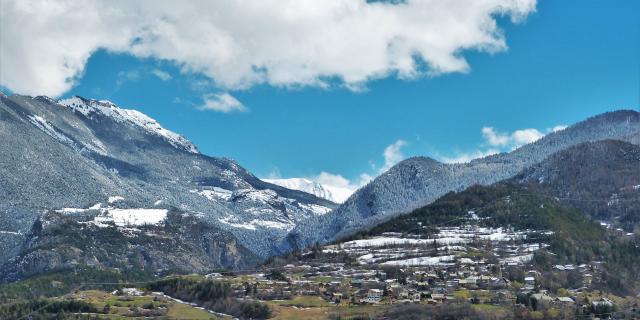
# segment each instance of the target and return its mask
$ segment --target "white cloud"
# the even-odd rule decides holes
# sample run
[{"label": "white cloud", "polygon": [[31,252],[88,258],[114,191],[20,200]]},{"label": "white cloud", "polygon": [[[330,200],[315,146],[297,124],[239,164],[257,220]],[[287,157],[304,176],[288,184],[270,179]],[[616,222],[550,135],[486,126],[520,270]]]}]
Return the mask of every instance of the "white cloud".
[{"label": "white cloud", "polygon": [[339,202],[343,202],[358,189],[372,180],[372,178],[368,175],[363,173],[357,180],[350,180],[339,174],[328,173],[323,171],[319,175],[312,177],[306,177],[310,180],[325,186],[328,186],[330,191],[332,191],[337,196],[336,199]]},{"label": "white cloud", "polygon": [[154,69],[150,72],[152,72],[152,74],[159,78],[159,79],[163,81],[167,81],[172,79],[172,77],[168,72],[158,69]]},{"label": "white cloud", "polygon": [[536,129],[530,129],[517,130],[512,134],[512,138],[514,147],[518,147],[522,145],[528,144],[536,141],[543,137],[545,134]]},{"label": "white cloud", "polygon": [[440,160],[447,163],[465,163],[475,159],[481,158],[502,152],[513,150],[526,144],[532,143],[540,139],[549,133],[565,129],[568,126],[562,125],[558,125],[548,129],[544,133],[537,129],[531,128],[516,130],[510,133],[497,131],[494,127],[486,126],[481,129],[482,136],[485,141],[479,146],[480,149],[468,152],[457,153],[453,156],[447,156],[437,155]]},{"label": "white cloud", "polygon": [[238,111],[239,112],[243,112],[247,111],[246,107],[239,101],[234,97],[228,93],[213,94],[204,95],[203,99],[204,103],[197,108],[200,110],[209,110],[227,113]]},{"label": "white cloud", "polygon": [[[378,175],[386,171],[398,162],[402,161],[405,157],[401,149],[407,145],[406,141],[400,139],[395,142],[384,149],[383,155],[385,162],[383,166],[378,171],[371,161],[369,164],[373,173],[362,172],[357,179],[350,180],[339,174],[322,171],[318,175],[312,176],[308,176],[301,178],[284,178],[284,180],[289,180],[304,179],[318,183],[325,186],[329,187],[330,191],[334,193],[338,196],[335,200],[341,202],[345,200],[354,192],[370,182]],[[266,181],[282,185],[278,180],[283,180],[279,170],[276,168],[267,175]]]},{"label": "white cloud", "polygon": [[449,163],[466,163],[472,160],[488,156],[499,153],[500,151],[496,149],[490,149],[486,150],[479,150],[473,151],[469,153],[459,153],[452,157],[443,156],[439,158],[442,162]]},{"label": "white cloud", "polygon": [[358,189],[361,185],[353,183],[341,175],[323,172],[316,176],[300,178],[288,178],[284,179],[280,177],[279,172],[276,170],[272,171],[264,181],[295,190],[299,190],[314,194],[319,197],[323,197],[329,200],[340,203],[344,202],[354,191]]},{"label": "white cloud", "polygon": [[501,134],[496,132],[493,127],[483,127],[481,131],[484,138],[490,146],[504,146],[508,144],[509,142],[509,136],[505,134]]},{"label": "white cloud", "polygon": [[356,90],[362,90],[369,80],[391,76],[408,79],[454,72],[467,72],[471,69],[462,54],[466,49],[491,53],[505,51],[507,47],[504,33],[496,21],[496,16],[507,16],[517,23],[536,10],[536,0],[409,0],[395,3],[391,2],[356,0],[326,0],[194,1],[125,0],[67,1],[24,0],[20,1],[0,0],[0,38],[5,45],[0,46],[0,84],[17,93],[58,96],[69,90],[82,75],[87,61],[92,54],[99,49],[174,62],[185,72],[200,73],[213,80],[216,86],[225,90],[241,89],[264,83],[275,86],[331,86],[330,79]]},{"label": "white cloud", "polygon": [[483,137],[488,145],[494,147],[509,147],[516,148],[525,144],[531,143],[536,141],[544,136],[544,134],[538,130],[532,128],[517,130],[512,133],[502,133],[498,132],[492,127],[483,127],[482,130]]},{"label": "white cloud", "polygon": [[312,179],[313,180],[318,183],[332,186],[351,189],[351,183],[349,180],[338,174],[333,174],[326,172],[321,172],[320,174]]},{"label": "white cloud", "polygon": [[386,147],[383,154],[385,162],[383,166],[380,171],[381,174],[386,171],[396,164],[404,159],[405,157],[402,151],[403,147],[407,146],[407,142],[401,139]]},{"label": "white cloud", "polygon": [[361,187],[367,184],[372,181],[375,177],[367,173],[362,173],[359,175],[359,179],[357,183],[356,184],[360,187]]}]

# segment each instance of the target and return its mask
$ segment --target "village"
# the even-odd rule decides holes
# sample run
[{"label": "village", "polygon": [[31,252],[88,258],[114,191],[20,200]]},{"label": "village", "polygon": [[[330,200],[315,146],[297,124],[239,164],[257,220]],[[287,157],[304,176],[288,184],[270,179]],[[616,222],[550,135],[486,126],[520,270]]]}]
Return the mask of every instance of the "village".
[{"label": "village", "polygon": [[[207,274],[208,279],[228,280],[234,283],[235,296],[263,300],[287,300],[299,296],[317,297],[338,305],[348,305],[369,304],[373,305],[414,303],[423,304],[439,304],[464,301],[479,304],[511,304],[526,307],[533,304],[537,307],[559,306],[564,308],[577,306],[586,307],[586,301],[579,298],[582,293],[589,291],[594,275],[598,275],[598,264],[580,265],[559,265],[554,268],[555,273],[577,273],[581,276],[582,285],[576,289],[561,290],[562,294],[553,293],[541,288],[542,276],[540,272],[527,269],[525,264],[513,262],[508,265],[496,267],[504,273],[522,273],[522,282],[509,280],[504,276],[495,273],[496,266],[491,264],[459,264],[443,266],[393,268],[392,275],[389,269],[361,268],[348,267],[343,263],[329,263],[318,265],[286,265],[281,271],[229,277],[218,273]],[[613,303],[606,298],[591,302],[594,306],[607,305],[612,308]]]},{"label": "village", "polygon": [[408,234],[387,233],[380,236],[327,245],[304,253],[301,261],[246,274],[229,276],[222,273],[210,273],[207,278],[233,282],[234,296],[261,301],[301,301],[318,298],[332,305],[349,307],[358,306],[386,307],[405,304],[436,305],[463,303],[527,311],[548,310],[560,310],[567,314],[612,311],[617,303],[605,295],[598,295],[594,284],[601,280],[601,263],[597,261],[579,265],[556,265],[549,271],[536,270],[533,261],[533,253],[548,246],[542,241],[552,233],[545,231],[514,231],[501,228],[493,229],[474,226],[440,228],[438,233],[427,238]]},{"label": "village", "polygon": [[[174,301],[205,312],[209,315],[219,315],[220,309],[208,308],[204,299],[191,300],[186,296],[175,296],[180,287],[204,288],[207,284],[225,284],[228,297],[239,303],[255,303],[268,307],[272,319],[296,319],[379,318],[389,318],[387,312],[416,308],[420,310],[444,310],[466,308],[479,312],[486,318],[560,319],[601,314],[618,314],[640,316],[640,300],[632,297],[621,298],[602,289],[606,279],[603,262],[591,261],[581,264],[547,264],[554,255],[547,249],[554,233],[548,230],[536,230],[481,226],[480,219],[472,212],[468,212],[468,222],[457,226],[444,226],[432,228],[421,234],[386,232],[371,236],[358,237],[324,245],[316,245],[288,256],[276,257],[253,270],[219,271],[203,275],[169,276],[169,280],[186,279],[190,282],[172,284],[173,293],[147,287],[122,287],[110,295],[127,303],[126,296]],[[137,308],[122,313],[129,315],[143,315],[157,311]]]},{"label": "village", "polygon": [[[245,314],[238,318],[303,319],[395,319],[399,313],[412,312],[419,315],[425,312],[439,312],[431,317],[449,316],[455,318],[474,315],[480,318],[503,319],[568,319],[577,316],[592,318],[605,314],[620,319],[640,317],[640,297],[618,296],[606,290],[607,276],[603,262],[591,261],[581,264],[548,264],[555,254],[547,250],[554,233],[550,231],[481,226],[477,224],[466,223],[458,226],[438,227],[422,234],[388,232],[322,245],[316,245],[290,255],[277,257],[252,270],[220,270],[206,274],[171,275],[136,286],[123,283],[110,292],[80,291],[72,297],[98,306],[103,313],[131,317],[180,314],[188,311],[192,319],[233,319],[247,310],[259,310],[259,314]],[[252,305],[252,309],[233,306]],[[471,212],[471,219],[477,221]]]},{"label": "village", "polygon": [[[232,296],[240,301],[258,302],[270,306],[274,319],[337,319],[341,313],[348,319],[361,317],[370,318],[389,310],[411,306],[430,307],[452,307],[467,305],[486,311],[497,318],[510,318],[517,314],[519,318],[559,319],[572,318],[577,314],[583,315],[609,313],[629,306],[627,302],[616,301],[617,297],[600,294],[593,287],[594,278],[599,278],[600,263],[577,265],[556,265],[552,271],[556,276],[575,277],[580,280],[578,288],[551,290],[543,288],[545,282],[544,275],[522,262],[511,262],[499,265],[483,262],[475,264],[442,264],[435,266],[371,268],[367,266],[355,267],[344,263],[292,264],[259,272],[229,274],[225,272],[185,276],[192,280],[229,284]],[[161,306],[170,311],[180,305],[202,313],[204,319],[230,319],[235,317],[203,307],[196,303],[182,300],[161,292],[132,287],[124,287],[103,296],[104,301],[117,301],[111,308],[112,312],[120,306],[130,306],[120,313],[129,316],[149,316],[168,313]],[[100,294],[88,291],[76,294],[74,298],[82,300],[96,299]],[[522,274],[521,281],[507,279],[517,274]],[[162,308],[150,308],[145,306],[155,304]],[[637,309],[633,309],[632,316],[639,316]]]}]

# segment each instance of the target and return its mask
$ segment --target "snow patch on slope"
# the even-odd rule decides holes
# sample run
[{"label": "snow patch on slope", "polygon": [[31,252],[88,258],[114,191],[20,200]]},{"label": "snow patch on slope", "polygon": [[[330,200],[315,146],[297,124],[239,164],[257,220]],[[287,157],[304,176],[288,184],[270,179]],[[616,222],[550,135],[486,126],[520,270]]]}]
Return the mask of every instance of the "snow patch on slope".
[{"label": "snow patch on slope", "polygon": [[323,215],[331,211],[331,209],[320,205],[312,204],[306,204],[301,203],[297,204],[303,209],[314,213],[318,215]]},{"label": "snow patch on slope", "polygon": [[166,217],[168,210],[164,209],[112,209],[108,210],[108,214],[117,226],[129,226],[152,225],[159,225]]},{"label": "snow patch on slope", "polygon": [[124,200],[124,197],[120,196],[110,196],[108,199],[108,203],[111,204],[115,203],[116,202]]},{"label": "snow patch on slope", "polygon": [[202,191],[194,190],[190,190],[190,191],[198,194],[212,201],[221,200],[226,201],[230,199],[233,193],[232,191],[225,189],[217,187],[214,187],[210,190],[200,190]]},{"label": "snow patch on slope", "polygon": [[457,227],[441,228],[435,238],[424,239],[412,238],[404,238],[392,236],[383,236],[366,239],[354,240],[343,243],[343,248],[363,248],[404,245],[429,245],[435,243],[443,245],[451,245],[472,243],[475,240],[485,240],[502,242],[520,239],[526,239],[527,235],[527,231],[509,231],[504,228],[490,228],[482,227],[468,226],[461,228]]},{"label": "snow patch on slope", "polygon": [[193,153],[199,153],[196,147],[190,141],[178,134],[164,128],[155,120],[136,110],[119,108],[112,102],[104,100],[99,101],[91,100],[84,100],[78,97],[72,97],[74,98],[58,100],[58,104],[71,108],[74,111],[80,113],[89,119],[93,113],[102,114],[111,118],[118,122],[129,122],[139,127],[154,135],[159,136],[176,148]]},{"label": "snow patch on slope", "polygon": [[29,121],[45,133],[53,138],[58,141],[70,147],[78,152],[82,152],[85,148],[90,150],[96,153],[104,155],[106,154],[105,148],[101,142],[95,140],[91,141],[96,145],[87,144],[85,145],[74,142],[74,141],[50,123],[46,121],[46,119],[38,115],[29,115],[28,117]]},{"label": "snow patch on slope", "polygon": [[100,204],[97,204],[87,209],[79,208],[64,208],[54,211],[68,215],[76,215],[88,213],[97,213],[93,220],[88,222],[99,227],[109,227],[111,222],[112,223],[119,227],[125,227],[149,225],[160,225],[166,218],[168,211],[167,209],[157,209],[139,208],[121,209],[110,207],[104,207]]},{"label": "snow patch on slope", "polygon": [[57,130],[49,123],[42,117],[37,115],[29,115],[28,117],[31,122],[37,127],[47,134],[60,142],[75,148],[75,144],[72,140],[62,133]]},{"label": "snow patch on slope", "polygon": [[319,205],[313,204],[298,203],[293,199],[279,196],[276,192],[270,189],[259,190],[255,189],[241,189],[233,191],[217,187],[202,190],[193,189],[189,192],[198,194],[206,198],[211,201],[220,201],[247,202],[261,203],[264,206],[245,209],[247,212],[256,213],[267,213],[271,212],[280,205],[285,207],[290,206],[296,206],[305,212],[309,212],[318,215],[323,215],[331,211],[331,208]]},{"label": "snow patch on slope", "polygon": [[0,230],[0,234],[6,234],[17,235],[21,235],[21,233],[19,232],[10,231]]},{"label": "snow patch on slope", "polygon": [[455,261],[456,256],[452,255],[445,255],[447,256],[426,257],[422,257],[412,258],[400,260],[394,260],[383,262],[382,265],[405,266],[428,266],[443,265],[450,264]]},{"label": "snow patch on slope", "polygon": [[235,228],[240,228],[255,231],[259,227],[270,229],[279,229],[288,231],[292,230],[296,225],[292,223],[286,223],[278,221],[271,221],[259,220],[255,219],[245,223],[241,223],[231,222],[231,218],[223,218],[218,220],[221,222]]}]

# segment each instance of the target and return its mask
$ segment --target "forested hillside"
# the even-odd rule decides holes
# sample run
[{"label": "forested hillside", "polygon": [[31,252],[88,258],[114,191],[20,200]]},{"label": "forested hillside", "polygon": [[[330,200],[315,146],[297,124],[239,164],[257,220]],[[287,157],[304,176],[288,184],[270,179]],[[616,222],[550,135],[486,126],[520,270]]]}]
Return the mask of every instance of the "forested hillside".
[{"label": "forested hillside", "polygon": [[611,139],[635,142],[640,131],[640,113],[629,109],[606,113],[590,118],[559,131],[551,133],[533,143],[525,145],[510,152],[498,154],[474,160],[468,163],[446,164],[426,157],[414,157],[401,162],[353,194],[350,198],[329,214],[310,218],[297,225],[283,244],[281,248],[302,247],[318,242],[325,243],[370,227],[375,224],[429,204],[448,192],[459,192],[474,184],[489,185],[514,176],[524,170],[543,161],[552,154],[582,143]]},{"label": "forested hillside", "polygon": [[[382,235],[389,232],[427,236],[438,226],[464,226],[470,223],[488,227],[513,228],[517,230],[535,229],[540,230],[552,230],[552,234],[538,241],[549,243],[549,247],[534,254],[534,263],[542,270],[550,270],[556,264],[580,264],[592,261],[603,261],[605,268],[603,276],[606,280],[599,284],[603,289],[626,293],[640,288],[640,249],[638,235],[630,235],[606,229],[581,211],[548,196],[532,194],[529,190],[521,186],[508,183],[501,183],[491,186],[474,186],[460,193],[449,193],[432,204],[416,210],[409,214],[383,223],[371,229],[341,240],[336,243]],[[469,213],[476,215],[477,219],[469,218]]]},{"label": "forested hillside", "polygon": [[608,140],[581,144],[558,153],[554,154],[544,161],[525,170],[510,180],[514,183],[522,184],[532,193],[542,194],[555,197],[587,214],[595,219],[606,221],[622,227],[628,232],[633,232],[640,221],[640,146],[621,141]]}]

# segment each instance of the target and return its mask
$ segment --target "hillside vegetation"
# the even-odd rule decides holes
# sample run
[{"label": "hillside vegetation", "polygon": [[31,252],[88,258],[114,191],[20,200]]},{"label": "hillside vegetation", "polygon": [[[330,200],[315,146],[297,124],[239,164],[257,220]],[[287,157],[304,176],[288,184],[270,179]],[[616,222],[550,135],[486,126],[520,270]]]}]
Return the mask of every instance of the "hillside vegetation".
[{"label": "hillside vegetation", "polygon": [[386,232],[426,235],[432,230],[421,226],[451,226],[464,225],[470,222],[469,213],[477,214],[477,220],[472,221],[483,226],[496,228],[500,227],[521,230],[531,229],[552,231],[547,238],[539,241],[549,243],[549,247],[536,253],[533,260],[541,270],[550,270],[555,264],[580,264],[592,261],[603,261],[605,267],[602,288],[621,293],[628,293],[640,288],[640,248],[637,237],[625,235],[605,228],[579,210],[551,197],[541,194],[534,194],[521,185],[509,183],[500,183],[492,186],[473,186],[460,193],[451,192],[436,201],[432,204],[416,210],[407,215],[393,219],[363,232],[358,233],[338,242],[380,235]]}]

